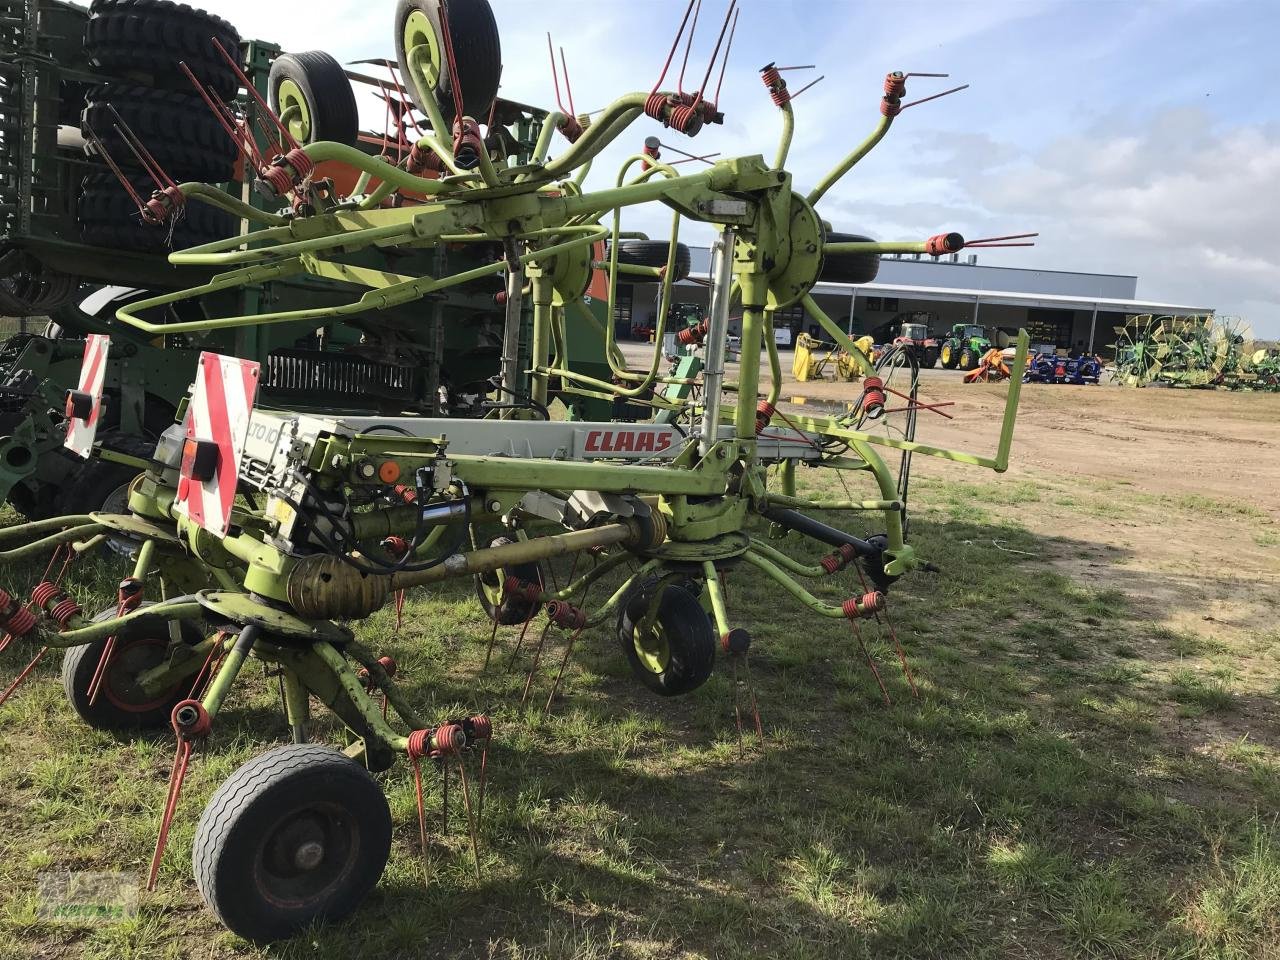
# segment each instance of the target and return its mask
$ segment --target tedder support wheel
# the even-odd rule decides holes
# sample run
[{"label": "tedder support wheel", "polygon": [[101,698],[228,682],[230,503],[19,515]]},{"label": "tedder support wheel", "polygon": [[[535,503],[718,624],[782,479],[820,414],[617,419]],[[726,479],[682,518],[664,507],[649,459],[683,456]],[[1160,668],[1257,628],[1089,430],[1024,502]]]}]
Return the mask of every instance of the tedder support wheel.
[{"label": "tedder support wheel", "polygon": [[319,919],[336,920],[352,912],[376,886],[389,856],[392,828],[388,803],[381,789],[363,765],[337,751],[319,744],[292,744],[275,748],[243,765],[214,793],[198,822],[192,856],[195,881],[208,906],[229,930],[257,944],[289,938]]},{"label": "tedder support wheel", "polygon": [[968,371],[974,368],[976,364],[976,357],[972,350],[966,348],[961,351],[959,358],[959,369]]},{"label": "tedder support wheel", "polygon": [[[880,262],[879,253],[826,253],[819,279],[824,282],[859,284],[874,282],[878,274]],[[873,242],[871,238],[860,235],[831,232],[826,237],[827,244],[859,242]]]},{"label": "tedder support wheel", "polygon": [[334,57],[324,51],[307,51],[295,54],[283,54],[274,61],[270,69],[269,82],[270,103],[297,142],[305,144],[321,141],[331,141],[352,145],[356,142],[359,131],[358,108],[353,90],[343,67]]},{"label": "tedder support wheel", "polygon": [[[535,607],[527,599],[505,593],[503,583],[505,576],[541,586],[545,583],[538,563],[515,565],[498,571],[476,575],[475,581],[477,593],[483,608],[491,621],[496,620],[499,625],[512,625],[524,623]],[[506,537],[500,537],[491,541],[489,547],[510,546],[514,541]]]},{"label": "tedder support wheel", "polygon": [[635,590],[620,612],[617,627],[619,641],[634,673],[651,691],[667,697],[691,692],[705,683],[713,671],[716,647],[715,631],[696,594],[683,584],[667,584],[657,596],[658,584],[650,579]]},{"label": "tedder support wheel", "polygon": [[[663,241],[625,240],[619,243],[618,258],[619,264],[658,268],[665,268],[668,262],[670,243]],[[677,243],[674,282],[686,279],[691,271],[692,259],[690,248],[682,243]],[[635,283],[646,282],[643,277],[627,276],[625,281]],[[610,253],[606,249],[605,261],[610,260]],[[656,277],[650,282],[658,282]]]},{"label": "tedder support wheel", "polygon": [[[86,645],[66,649],[62,664],[63,689],[74,711],[89,726],[99,730],[118,731],[163,728],[169,724],[173,707],[189,695],[191,676],[180,677],[165,690],[148,694],[136,688],[135,683],[140,674],[166,662],[171,642],[166,624],[134,620],[117,634],[113,656],[95,700],[91,703],[90,686],[106,643],[106,638]],[[193,645],[202,639],[198,629],[183,623],[182,640]],[[117,608],[113,605],[93,618],[95,623],[116,618]]]},{"label": "tedder support wheel", "polygon": [[[440,0],[399,0],[395,18],[395,38],[397,58],[412,98],[420,110],[429,99],[434,99],[445,119],[452,119],[456,112],[453,92],[455,80],[449,69],[444,43]],[[465,114],[483,123],[487,119],[498,89],[502,73],[500,35],[488,0],[452,0],[448,5],[448,20]]]}]

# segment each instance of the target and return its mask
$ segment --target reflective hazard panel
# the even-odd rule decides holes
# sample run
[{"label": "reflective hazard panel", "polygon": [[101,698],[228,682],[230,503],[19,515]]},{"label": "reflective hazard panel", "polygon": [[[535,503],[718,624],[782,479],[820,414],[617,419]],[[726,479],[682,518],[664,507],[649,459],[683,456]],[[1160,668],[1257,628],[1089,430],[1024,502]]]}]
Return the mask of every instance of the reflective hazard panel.
[{"label": "reflective hazard panel", "polygon": [[186,429],[176,503],[177,511],[218,537],[226,537],[237,487],[239,468],[245,445],[260,375],[260,363],[210,353],[202,353],[194,389],[187,413]]},{"label": "reflective hazard panel", "polygon": [[92,334],[87,337],[78,388],[67,391],[65,414],[68,420],[68,427],[65,447],[83,458],[88,458],[92,449],[101,412],[103,391],[111,338],[105,335]]}]

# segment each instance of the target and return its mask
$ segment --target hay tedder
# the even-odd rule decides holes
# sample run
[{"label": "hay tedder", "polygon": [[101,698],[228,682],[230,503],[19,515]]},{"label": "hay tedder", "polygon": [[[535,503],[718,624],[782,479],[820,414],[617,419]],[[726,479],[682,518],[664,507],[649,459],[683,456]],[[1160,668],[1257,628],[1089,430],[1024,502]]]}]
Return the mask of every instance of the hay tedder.
[{"label": "hay tedder", "polygon": [[1200,316],[1162,316],[1142,315],[1129,318],[1125,325],[1116,327],[1114,379],[1127,386],[1141,387],[1153,384],[1175,387],[1242,389],[1276,389],[1267,351],[1255,350],[1247,324],[1236,317]]},{"label": "hay tedder", "polygon": [[[923,564],[907,541],[907,482],[913,454],[1004,471],[1008,462],[1028,341],[1020,336],[997,447],[988,457],[916,442],[916,379],[897,351],[873,364],[810,296],[825,263],[887,252],[946,254],[967,246],[957,232],[911,242],[834,241],[816,206],[907,110],[907,72],[887,75],[874,131],[807,194],[796,189],[786,167],[794,129],[793,94],[777,65],[760,71],[783,128],[775,157],[738,156],[683,173],[649,147],[628,158],[609,187],[584,186],[591,162],[645,119],[689,138],[723,120],[717,98],[738,18],[732,2],[699,88],[664,85],[683,38],[690,59],[692,0],[657,84],[615,100],[588,123],[568,111],[548,115],[528,162],[518,163],[488,120],[496,89],[468,83],[464,57],[497,56],[486,0],[400,0],[395,40],[409,91],[430,122],[398,161],[328,140],[303,141],[296,120],[324,129],[326,103],[295,82],[271,117],[275,148],[263,152],[233,124],[227,127],[272,209],[262,210],[206,184],[158,181],[137,214],[160,231],[200,203],[248,220],[249,231],[171,254],[171,262],[212,272],[205,283],[124,306],[118,319],[151,337],[332,321],[407,304],[428,304],[496,276],[503,281],[503,352],[495,406],[482,420],[384,414],[356,416],[257,405],[259,364],[208,351],[200,357],[192,394],[129,492],[127,512],[57,517],[0,531],[0,563],[48,569],[31,593],[0,593],[0,619],[12,650],[64,651],[64,680],[74,711],[90,725],[118,730],[172,725],[179,745],[151,878],[153,884],[192,749],[216,734],[219,711],[250,657],[277,670],[294,741],[247,762],[210,799],[196,832],[193,864],[200,893],[225,926],[253,941],[271,941],[354,910],[379,880],[391,847],[391,814],[375,777],[404,755],[415,768],[485,753],[496,730],[488,716],[423,717],[394,678],[394,663],[357,639],[352,627],[411,589],[474,578],[493,626],[541,621],[574,637],[608,623],[641,683],[660,695],[688,694],[708,680],[718,656],[736,662],[753,643],[728,606],[722,577],[735,567],[858,637],[863,620],[885,618],[891,586]],[[570,367],[566,317],[594,324],[583,298],[602,272],[611,319],[620,277],[656,279],[670,304],[681,224],[689,220],[715,229],[709,318],[682,338],[701,347],[699,361],[676,376],[662,372],[663,309],[648,369],[628,369],[606,320],[602,347],[611,376],[594,378]],[[783,377],[772,330],[774,313],[800,304],[862,369],[861,398],[843,417],[791,416],[777,409]],[[205,317],[189,307],[218,292],[310,275],[354,290],[348,302]],[[132,554],[133,572],[100,610],[83,611],[62,585],[72,558],[107,540]],[[668,260],[663,267],[621,262],[624,210],[660,203],[673,215]],[[89,341],[80,385],[67,396],[68,446],[89,453],[101,404],[100,362],[112,345],[105,337]],[[437,275],[362,266],[362,251],[410,251],[471,250],[479,265]],[[581,395],[651,408],[647,422],[556,420],[552,401]],[[800,467],[866,479],[861,497],[806,499],[797,490]],[[325,704],[350,731],[343,751],[307,743],[311,703]],[[558,590],[542,582],[542,561],[589,554],[594,563]],[[832,550],[820,563],[803,562],[754,530],[820,542]],[[849,567],[859,576],[843,603],[822,601],[802,582],[833,579]],[[724,373],[731,311],[740,311],[742,362],[736,383]],[[316,174],[322,163],[342,163],[359,173],[347,190]],[[862,518],[857,536],[811,514],[838,511]],[[620,581],[607,597],[588,606],[586,589],[614,573]],[[880,451],[902,455],[897,476]],[[906,429],[881,429],[890,416]]]}]

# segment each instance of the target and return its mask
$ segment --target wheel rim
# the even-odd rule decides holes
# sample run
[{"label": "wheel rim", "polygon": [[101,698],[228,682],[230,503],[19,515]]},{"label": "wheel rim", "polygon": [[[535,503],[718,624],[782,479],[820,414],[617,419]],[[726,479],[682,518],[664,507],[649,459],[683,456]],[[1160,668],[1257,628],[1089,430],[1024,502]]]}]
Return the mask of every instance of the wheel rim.
[{"label": "wheel rim", "polygon": [[407,19],[404,31],[404,43],[406,62],[412,77],[422,92],[434,92],[439,82],[443,64],[442,45],[433,24],[423,11],[413,11]]},{"label": "wheel rim", "polygon": [[633,644],[639,662],[644,669],[654,674],[661,674],[665,672],[670,660],[670,645],[665,632],[658,623],[646,630],[638,626],[633,637]]},{"label": "wheel rim", "polygon": [[949,363],[951,358],[951,351],[949,347],[944,347],[942,351],[941,357],[943,363]]},{"label": "wheel rim", "polygon": [[303,144],[309,142],[312,127],[311,114],[302,91],[292,79],[283,79],[277,91],[278,107],[281,121],[285,124],[293,138]]},{"label": "wheel rim", "polygon": [[136,682],[140,675],[162,664],[169,646],[168,641],[157,638],[138,638],[125,644],[115,651],[103,682],[102,693],[114,707],[127,713],[144,713],[164,707],[172,699],[180,683],[174,684],[160,695],[150,695],[137,687]]},{"label": "wheel rim", "polygon": [[266,834],[254,858],[253,878],[262,898],[276,907],[295,908],[322,901],[351,874],[359,858],[360,838],[356,823],[341,806],[329,802],[315,802],[304,805],[280,818]]}]

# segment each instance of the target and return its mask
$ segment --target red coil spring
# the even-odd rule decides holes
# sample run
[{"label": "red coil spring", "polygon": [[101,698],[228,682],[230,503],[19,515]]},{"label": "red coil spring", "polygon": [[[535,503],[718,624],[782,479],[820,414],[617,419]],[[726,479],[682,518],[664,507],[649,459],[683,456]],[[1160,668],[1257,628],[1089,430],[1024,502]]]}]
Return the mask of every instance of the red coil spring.
[{"label": "red coil spring", "polygon": [[524,599],[529,602],[537,602],[542,592],[541,586],[513,577],[507,577],[503,585],[503,592],[508,596]]},{"label": "red coil spring", "polygon": [[378,662],[382,667],[389,677],[395,677],[398,669],[398,664],[391,656],[384,656],[379,658]]},{"label": "red coil spring", "polygon": [[581,137],[585,131],[585,129],[577,118],[572,116],[565,116],[558,125],[558,130],[572,143],[576,143]]},{"label": "red coil spring", "polygon": [[667,94],[660,92],[654,92],[646,99],[644,110],[646,115],[667,125],[666,112],[671,101]]},{"label": "red coil spring", "polygon": [[698,324],[680,331],[677,335],[678,341],[685,346],[696,346],[702,343],[709,332],[710,323],[709,319],[705,319]]},{"label": "red coil spring", "polygon": [[775,406],[767,400],[763,400],[758,403],[756,414],[755,427],[757,435],[761,434],[768,426],[776,412]]},{"label": "red coil spring", "polygon": [[170,212],[185,205],[185,197],[177,187],[167,187],[153,193],[144,206],[142,213],[143,220],[153,226],[163,225],[169,219]]},{"label": "red coil spring", "polygon": [[933,256],[940,256],[944,254],[957,252],[964,248],[965,244],[963,236],[958,233],[953,232],[932,236],[926,242],[926,252]]},{"label": "red coil spring", "polygon": [[693,137],[701,128],[703,124],[703,117],[698,107],[690,105],[683,105],[671,110],[670,126],[679,132]]},{"label": "red coil spring", "polygon": [[290,151],[284,156],[284,161],[294,170],[297,180],[304,180],[311,175],[315,168],[315,164],[302,148],[297,148]]},{"label": "red coil spring", "polygon": [[479,165],[482,156],[486,150],[478,125],[472,118],[466,117],[456,120],[454,126],[454,148],[455,160],[458,166],[464,169],[471,169]]},{"label": "red coil spring", "polygon": [[31,633],[37,627],[37,618],[29,609],[19,608],[2,621],[5,628],[14,638],[22,638]]},{"label": "red coil spring", "polygon": [[82,609],[74,600],[68,597],[63,597],[49,612],[49,617],[58,624],[60,629],[65,630],[71,618],[80,614]]},{"label": "red coil spring", "polygon": [[48,606],[48,605],[62,594],[60,588],[57,584],[46,581],[39,584],[32,592],[32,600],[36,607],[42,609]]},{"label": "red coil spring", "polygon": [[886,75],[884,90],[885,96],[897,99],[901,99],[906,94],[906,74],[896,71]]},{"label": "red coil spring", "polygon": [[581,629],[586,626],[587,618],[583,611],[567,603],[560,601],[552,601],[547,605],[546,612],[551,622],[565,629]]},{"label": "red coil spring", "polygon": [[0,615],[17,607],[16,599],[4,589],[0,587]]},{"label": "red coil spring", "polygon": [[387,537],[381,541],[381,545],[384,550],[395,559],[399,560],[409,553],[409,546],[403,537],[393,535]]},{"label": "red coil spring", "polygon": [[470,718],[470,722],[473,736],[476,741],[486,741],[492,739],[493,731],[493,727],[492,722],[487,715],[477,715]]},{"label": "red coil spring", "polygon": [[398,484],[393,487],[393,494],[402,500],[405,504],[411,504],[417,501],[417,493],[415,488],[402,484]]},{"label": "red coil spring", "polygon": [[279,197],[285,196],[292,188],[294,180],[290,171],[284,166],[278,163],[263,170],[260,179],[268,184],[274,194]]},{"label": "red coil spring", "polygon": [[420,759],[430,755],[430,742],[432,733],[430,729],[412,731],[407,738],[407,754],[412,759]]},{"label": "red coil spring", "polygon": [[886,599],[883,593],[875,591],[866,593],[862,596],[849,599],[842,606],[842,611],[848,619],[853,620],[867,617],[883,610],[886,604]]},{"label": "red coil spring", "polygon": [[440,755],[457,755],[466,745],[466,736],[462,726],[455,724],[449,724],[439,727],[435,732],[434,738],[435,752]]},{"label": "red coil spring", "polygon": [[863,411],[870,416],[875,416],[882,411],[886,401],[883,380],[875,376],[865,377],[864,386],[864,393],[862,405]]},{"label": "red coil spring", "polygon": [[784,107],[791,102],[791,95],[787,88],[786,81],[773,63],[761,70],[762,80],[767,88],[774,103],[780,108]]},{"label": "red coil spring", "polygon": [[820,564],[827,574],[833,574],[843,569],[845,565],[844,559],[836,553],[822,557]]},{"label": "red coil spring", "polygon": [[443,162],[440,156],[432,150],[420,147],[416,142],[410,150],[407,163],[407,169],[411,174],[418,175],[427,172],[440,172],[443,168]]}]

